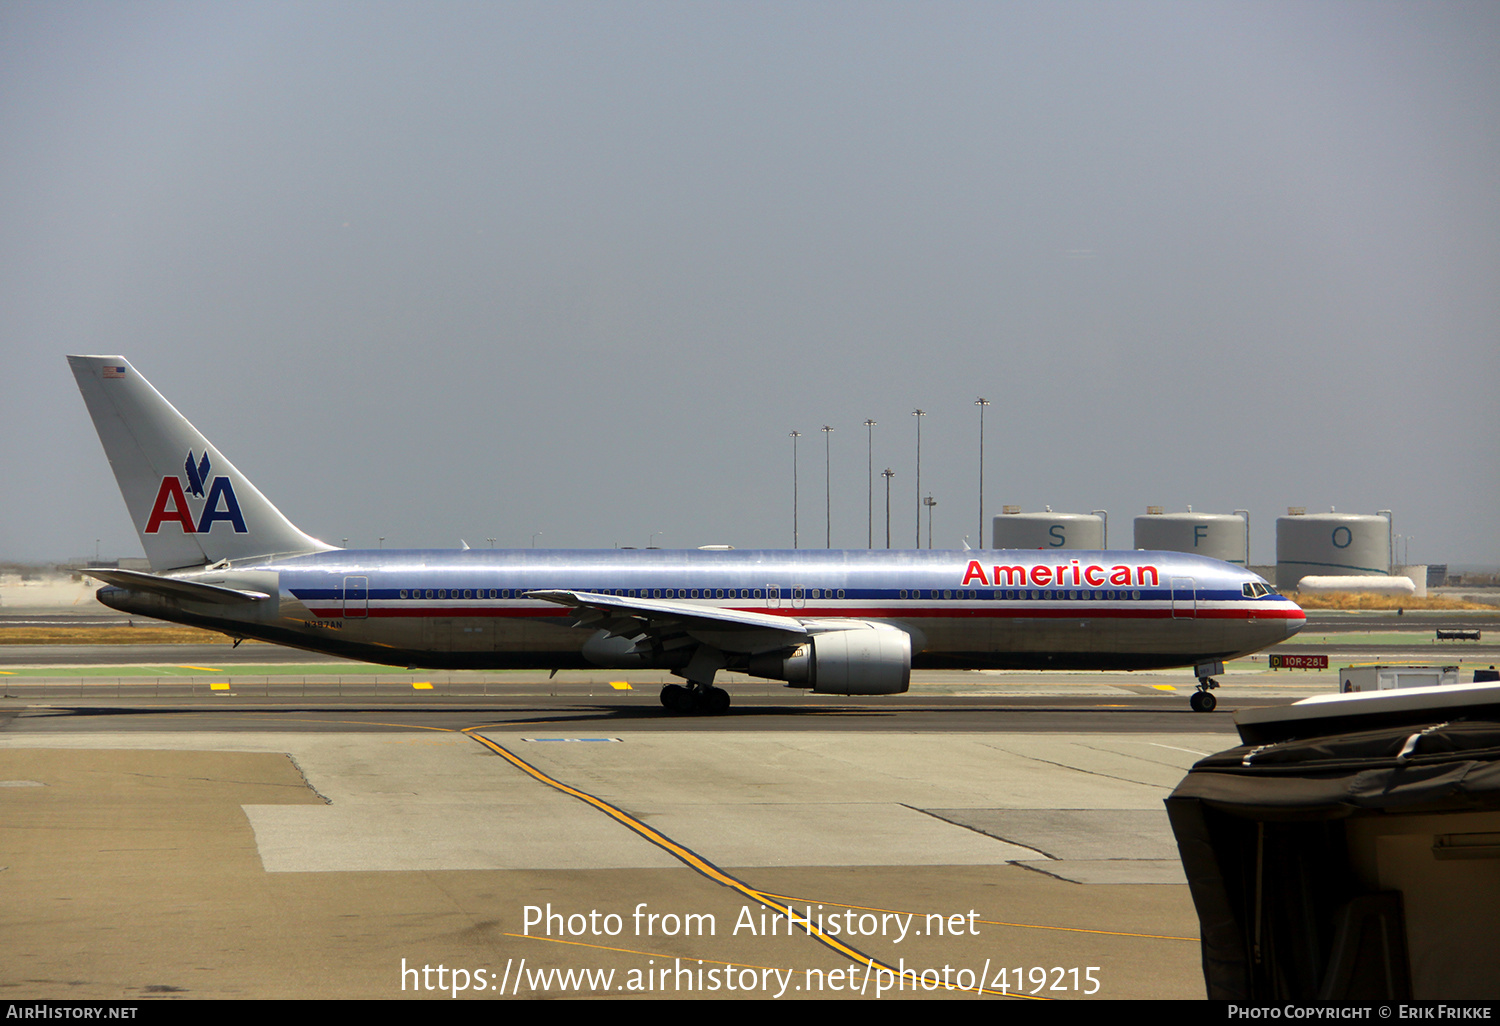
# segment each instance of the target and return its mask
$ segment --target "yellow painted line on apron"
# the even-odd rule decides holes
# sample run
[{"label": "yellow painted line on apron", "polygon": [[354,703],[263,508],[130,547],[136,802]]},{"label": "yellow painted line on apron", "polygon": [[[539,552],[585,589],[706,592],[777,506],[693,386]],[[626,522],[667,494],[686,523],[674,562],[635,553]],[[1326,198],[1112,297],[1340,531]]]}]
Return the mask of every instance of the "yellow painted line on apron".
[{"label": "yellow painted line on apron", "polygon": [[611,687],[616,690],[633,690],[629,683],[624,681],[614,681],[609,682]]},{"label": "yellow painted line on apron", "polygon": [[218,682],[209,684],[212,691],[226,691],[230,690],[230,684],[226,682]]},{"label": "yellow painted line on apron", "polygon": [[1177,690],[1176,686],[1167,684],[1158,684],[1154,685],[1151,685],[1152,688],[1165,691],[1175,691]]},{"label": "yellow painted line on apron", "polygon": [[219,668],[213,668],[198,666],[193,666],[185,664],[177,664],[180,668],[184,668],[216,673],[225,672],[225,671]]},{"label": "yellow painted line on apron", "polygon": [[412,682],[412,688],[418,690],[433,690],[433,685],[429,682]]},{"label": "yellow painted line on apron", "polygon": [[[556,780],[491,740],[473,732],[481,728],[471,727],[462,731],[526,774],[597,809],[649,842],[659,847],[702,875],[786,916],[789,924],[796,913],[791,907],[729,875],[699,855],[601,799]],[[804,932],[827,947],[872,970],[883,970],[898,978],[900,971],[867,955],[810,924],[805,924]],[[982,980],[979,986],[967,988],[945,984],[944,989],[973,991],[1000,996],[1047,1000],[1029,995],[985,988]]]},{"label": "yellow painted line on apron", "polygon": [[[477,725],[456,731],[452,728],[367,721],[306,719],[295,717],[291,721],[318,723],[344,723],[371,726],[389,726],[443,733],[459,733],[479,742],[534,779],[594,806],[642,837],[665,850],[709,878],[758,901],[791,918],[793,910],[774,899],[794,900],[757,890],[725,873],[701,857],[600,799],[555,780],[491,740],[472,732],[484,729],[502,729],[513,725],[504,723]],[[820,930],[807,927],[805,932],[835,951],[871,968],[888,971],[900,979],[899,971],[829,937]],[[981,983],[980,987],[966,988],[951,984],[943,985],[946,990],[974,991],[983,994],[1031,1000],[1052,1000],[1044,997],[986,988]],[[554,938],[528,938],[593,947],[584,943]],[[605,948],[626,953],[639,954],[628,949]],[[748,968],[773,968],[744,965]],[[859,906],[843,905],[848,908],[863,908]],[[829,901],[822,904],[840,904]]]}]

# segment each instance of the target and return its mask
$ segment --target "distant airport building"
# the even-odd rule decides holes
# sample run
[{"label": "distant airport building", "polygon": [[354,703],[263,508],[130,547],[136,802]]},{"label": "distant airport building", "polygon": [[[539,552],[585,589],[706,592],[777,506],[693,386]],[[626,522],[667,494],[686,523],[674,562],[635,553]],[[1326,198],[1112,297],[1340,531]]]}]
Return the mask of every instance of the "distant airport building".
[{"label": "distant airport building", "polygon": [[1247,567],[1249,560],[1248,512],[1243,511],[1231,514],[1197,513],[1190,510],[1180,513],[1165,513],[1161,506],[1148,507],[1147,514],[1134,519],[1134,545],[1135,549],[1174,551],[1200,555]]},{"label": "distant airport building", "polygon": [[1295,589],[1304,576],[1389,576],[1391,569],[1391,517],[1383,511],[1381,515],[1360,515],[1335,513],[1307,514],[1301,507],[1292,507],[1285,517],[1278,518],[1276,527],[1277,585],[1279,589]]},{"label": "distant airport building", "polygon": [[1430,575],[1429,567],[1424,565],[1392,565],[1390,575],[1394,578],[1405,578],[1411,582],[1414,588],[1413,595],[1419,598],[1427,598]]},{"label": "distant airport building", "polygon": [[995,549],[1045,549],[1049,548],[1095,550],[1106,548],[1105,516],[1099,512],[1083,514],[1053,512],[1049,506],[1044,512],[1024,513],[1016,506],[1005,506],[1002,514],[992,517],[992,542]]}]

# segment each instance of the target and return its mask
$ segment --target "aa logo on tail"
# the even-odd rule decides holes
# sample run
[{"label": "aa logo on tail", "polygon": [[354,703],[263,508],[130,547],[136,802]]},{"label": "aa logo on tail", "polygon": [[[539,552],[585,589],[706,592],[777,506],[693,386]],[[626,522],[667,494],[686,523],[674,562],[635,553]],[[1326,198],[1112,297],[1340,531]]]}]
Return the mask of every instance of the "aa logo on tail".
[{"label": "aa logo on tail", "polygon": [[[205,490],[211,464],[207,451],[196,462],[194,453],[189,449],[184,466],[187,487],[185,492],[182,479],[173,475],[162,478],[144,533],[156,535],[164,523],[177,522],[185,534],[208,533],[216,522],[223,521],[231,524],[235,533],[249,533],[230,479],[224,476],[215,477]],[[187,498],[188,492],[203,502],[196,523]]]}]

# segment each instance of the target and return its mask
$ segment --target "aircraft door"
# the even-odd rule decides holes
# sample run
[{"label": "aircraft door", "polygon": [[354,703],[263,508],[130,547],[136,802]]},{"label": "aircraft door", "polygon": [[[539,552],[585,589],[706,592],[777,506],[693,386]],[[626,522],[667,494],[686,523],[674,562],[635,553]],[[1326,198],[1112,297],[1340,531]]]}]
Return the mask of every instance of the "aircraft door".
[{"label": "aircraft door", "polygon": [[1172,615],[1173,619],[1186,618],[1196,618],[1196,583],[1194,578],[1173,577],[1171,581],[1172,601]]},{"label": "aircraft door", "polygon": [[365,618],[368,614],[368,578],[364,576],[346,576],[344,580],[343,599],[343,615],[346,619],[351,618]]}]

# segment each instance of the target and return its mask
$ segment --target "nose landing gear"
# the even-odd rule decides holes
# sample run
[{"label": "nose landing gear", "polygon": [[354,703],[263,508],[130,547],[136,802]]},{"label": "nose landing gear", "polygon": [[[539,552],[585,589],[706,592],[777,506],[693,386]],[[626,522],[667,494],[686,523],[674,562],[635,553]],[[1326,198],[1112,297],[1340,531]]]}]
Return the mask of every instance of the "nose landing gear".
[{"label": "nose landing gear", "polygon": [[1193,669],[1197,678],[1197,687],[1190,699],[1190,705],[1194,712],[1211,712],[1216,708],[1217,700],[1211,691],[1219,687],[1218,681],[1214,679],[1214,675],[1224,673],[1224,664],[1220,661],[1198,663]]}]

